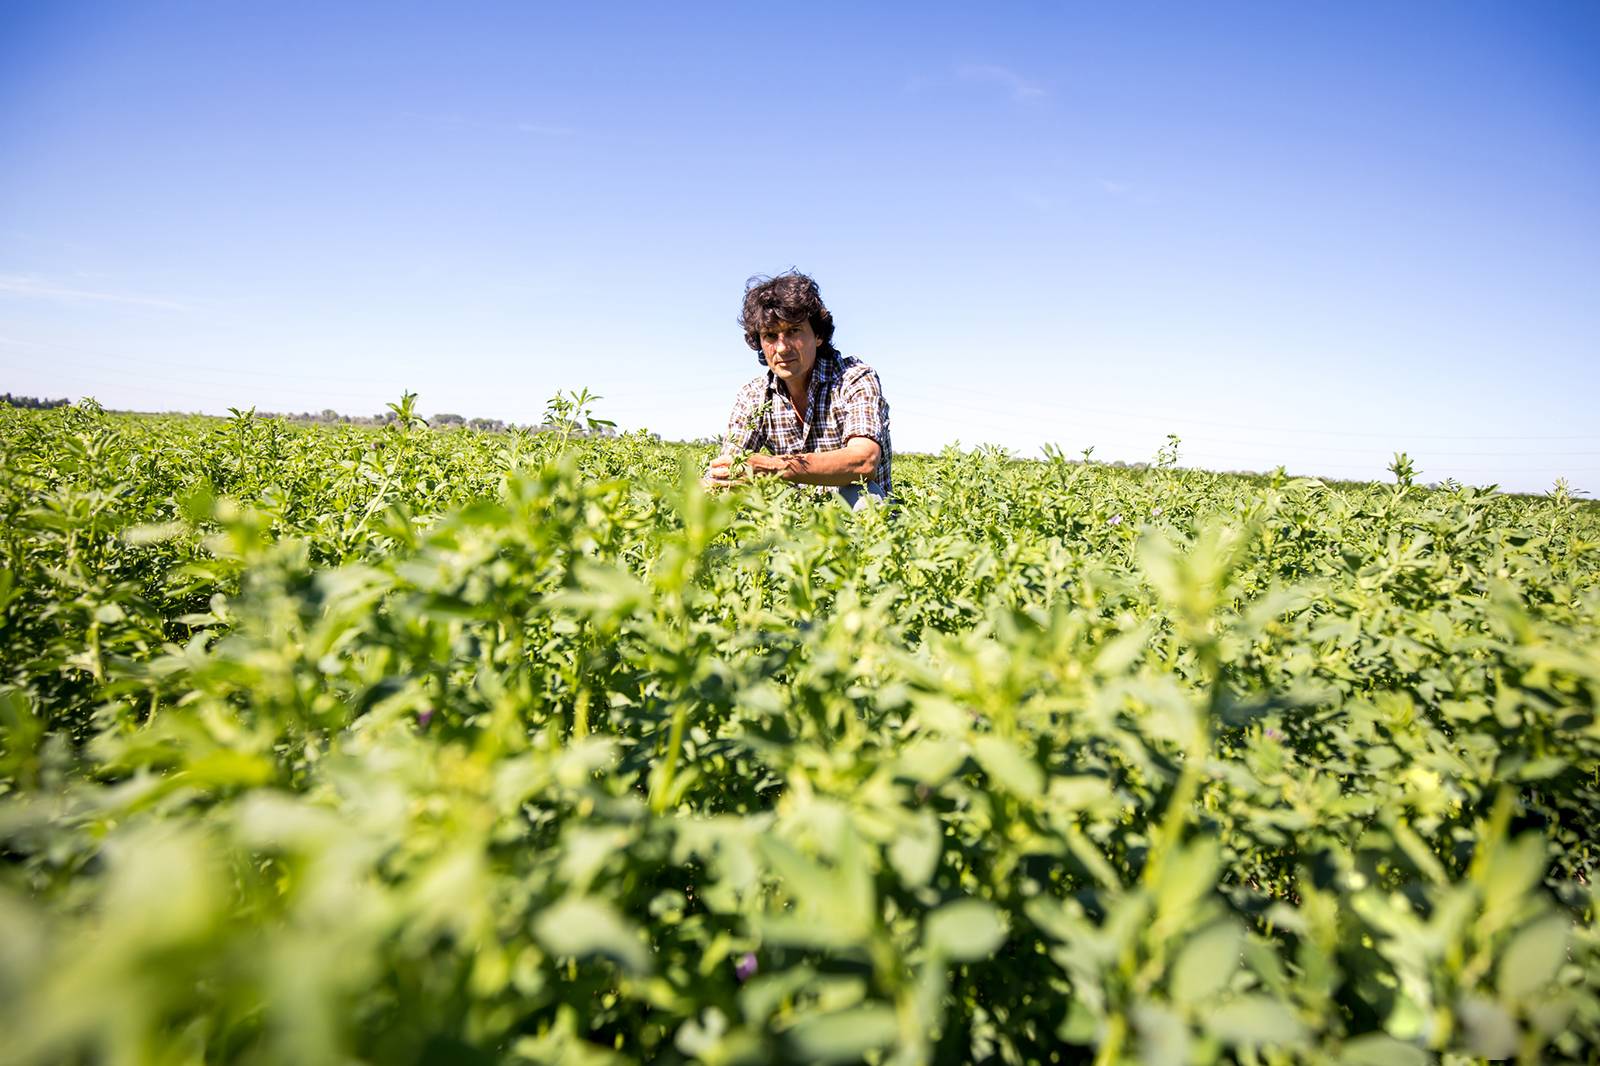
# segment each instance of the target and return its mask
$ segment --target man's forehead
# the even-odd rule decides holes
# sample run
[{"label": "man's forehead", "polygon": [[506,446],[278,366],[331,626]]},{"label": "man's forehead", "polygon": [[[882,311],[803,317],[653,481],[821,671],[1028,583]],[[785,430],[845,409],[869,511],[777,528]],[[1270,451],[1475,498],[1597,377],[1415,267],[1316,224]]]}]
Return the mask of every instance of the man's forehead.
[{"label": "man's forehead", "polygon": [[786,332],[800,329],[809,324],[808,320],[803,318],[797,321],[790,321],[773,316],[765,319],[761,327],[761,332]]}]

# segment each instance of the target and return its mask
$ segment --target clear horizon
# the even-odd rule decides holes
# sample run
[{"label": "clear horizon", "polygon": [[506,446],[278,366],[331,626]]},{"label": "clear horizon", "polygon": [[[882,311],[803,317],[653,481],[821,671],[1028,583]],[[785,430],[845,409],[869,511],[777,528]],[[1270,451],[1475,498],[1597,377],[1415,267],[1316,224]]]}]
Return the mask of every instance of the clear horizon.
[{"label": "clear horizon", "polygon": [[719,434],[738,386],[760,370],[733,323],[745,278],[796,267],[815,275],[839,324],[838,345],[881,372],[897,446],[912,452],[992,442],[1031,456],[1047,443],[1104,461],[1149,462],[1170,432],[1182,437],[1182,465],[1382,480],[1393,452],[1407,451],[1422,477],[1542,493],[1563,477],[1577,490],[1600,491],[1600,69],[1600,5],[1472,3],[1290,7],[1261,4],[1019,5],[998,16],[959,6],[811,7],[809,26],[730,5],[566,11],[492,2],[450,9],[408,5],[16,3],[0,11],[0,392],[96,399],[110,407],[224,414],[229,406],[371,415],[410,388],[424,411],[535,423],[555,390],[586,387],[602,396],[595,413],[678,440]]}]

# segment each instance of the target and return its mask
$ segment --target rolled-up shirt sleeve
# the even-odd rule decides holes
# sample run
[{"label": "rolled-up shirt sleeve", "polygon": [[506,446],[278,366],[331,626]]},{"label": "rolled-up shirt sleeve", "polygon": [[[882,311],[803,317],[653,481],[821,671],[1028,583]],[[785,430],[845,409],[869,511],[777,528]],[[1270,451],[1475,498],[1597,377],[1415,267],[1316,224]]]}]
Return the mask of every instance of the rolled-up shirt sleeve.
[{"label": "rolled-up shirt sleeve", "polygon": [[849,368],[846,373],[840,398],[842,408],[841,435],[844,443],[855,437],[870,438],[882,448],[887,446],[888,410],[876,372],[863,366]]}]

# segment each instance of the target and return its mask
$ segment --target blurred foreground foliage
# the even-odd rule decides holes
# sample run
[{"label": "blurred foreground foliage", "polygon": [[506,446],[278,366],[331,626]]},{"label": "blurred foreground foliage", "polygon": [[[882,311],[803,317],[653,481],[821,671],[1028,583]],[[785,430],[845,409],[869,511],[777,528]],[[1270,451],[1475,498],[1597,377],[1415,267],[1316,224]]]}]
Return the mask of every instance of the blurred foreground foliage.
[{"label": "blurred foreground foliage", "polygon": [[1600,806],[1600,512],[1570,499],[1368,486],[1014,460],[991,450],[896,460],[902,505],[854,512],[769,483],[710,498],[695,484],[704,454],[643,439],[299,427],[240,413],[231,421],[111,417],[88,405],[41,412],[0,410],[0,1060],[10,1063],[1212,1062],[1405,1063],[1489,1057],[1583,1061],[1600,1042],[1594,873]]}]

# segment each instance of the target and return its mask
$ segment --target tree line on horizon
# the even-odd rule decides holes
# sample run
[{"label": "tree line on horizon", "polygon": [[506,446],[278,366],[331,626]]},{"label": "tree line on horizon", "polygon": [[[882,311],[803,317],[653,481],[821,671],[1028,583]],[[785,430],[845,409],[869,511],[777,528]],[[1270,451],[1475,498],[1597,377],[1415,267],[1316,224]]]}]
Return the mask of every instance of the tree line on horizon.
[{"label": "tree line on horizon", "polygon": [[[256,417],[283,419],[290,422],[368,426],[383,426],[395,423],[397,416],[392,410],[368,416],[343,414],[329,407],[317,412],[255,412]],[[468,429],[486,432],[509,432],[519,430],[538,432],[560,428],[549,422],[533,423],[525,425],[493,418],[468,417],[455,413],[437,413],[425,421],[434,429]],[[69,406],[74,402],[65,398],[44,398],[6,393],[0,395],[0,406],[40,410]],[[616,431],[601,427],[583,435],[614,436]],[[110,413],[147,414],[143,411],[107,409]],[[190,415],[194,412],[169,411],[160,413]]]}]

